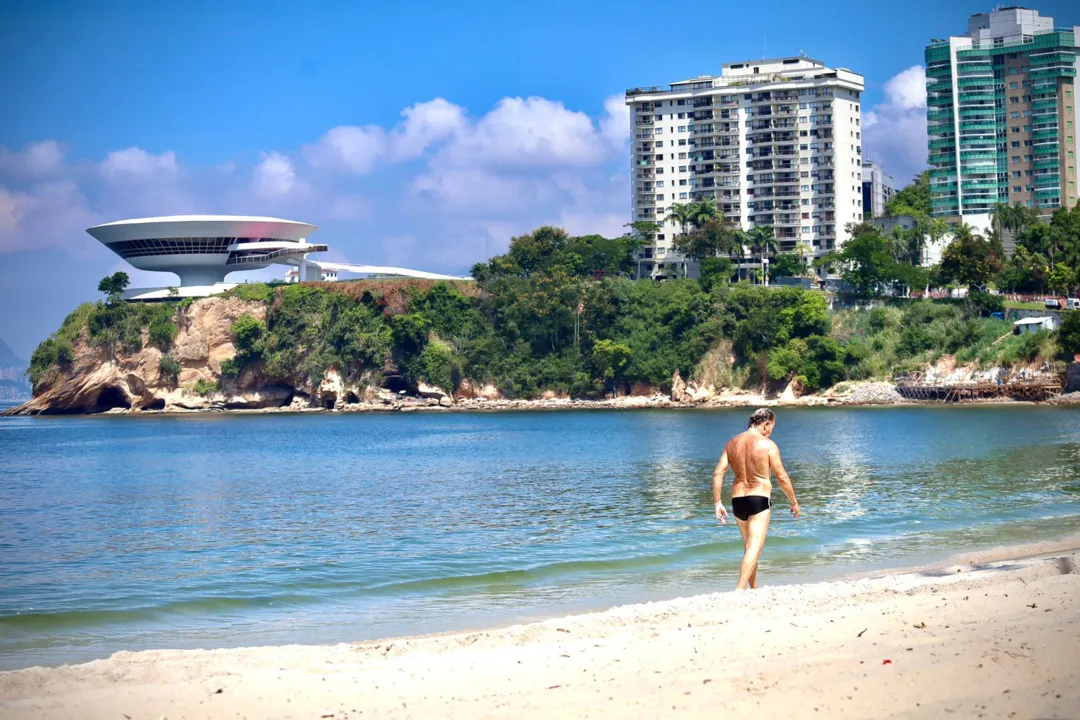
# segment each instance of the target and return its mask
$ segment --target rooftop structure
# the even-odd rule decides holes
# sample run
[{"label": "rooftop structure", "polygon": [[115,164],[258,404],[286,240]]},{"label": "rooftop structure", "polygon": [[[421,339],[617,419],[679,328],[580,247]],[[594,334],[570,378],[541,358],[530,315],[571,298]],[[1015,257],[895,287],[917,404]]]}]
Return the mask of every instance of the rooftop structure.
[{"label": "rooftop structure", "polygon": [[828,68],[820,61],[803,56],[724,64],[720,76],[703,76],[660,87],[633,88],[626,92],[626,103],[631,107],[633,220],[658,222],[661,228],[639,254],[638,277],[694,276],[696,265],[672,251],[673,240],[682,228],[670,213],[672,204],[712,199],[727,220],[746,230],[753,225],[772,226],[781,252],[803,251],[810,256],[823,255],[841,246],[846,239],[845,224],[863,219],[860,95],[865,85],[862,76],[848,70]]},{"label": "rooftop structure", "polygon": [[1080,27],[1055,29],[1053,18],[1041,16],[1036,10],[1019,7],[1007,7],[969,17],[967,34],[931,42],[926,48],[928,142],[932,214],[982,228],[989,227],[989,215],[996,204],[1018,204],[1048,212],[1057,207],[1070,207],[1077,202],[1076,128],[1080,121],[1075,84]]},{"label": "rooftop structure", "polygon": [[411,277],[431,279],[461,279],[451,276],[399,268],[385,268],[344,263],[326,263],[309,259],[309,254],[328,250],[328,245],[308,243],[307,237],[318,228],[311,224],[275,218],[243,216],[189,215],[122,220],[91,227],[86,231],[136,268],[143,270],[176,273],[180,281],[178,288],[156,288],[127,291],[125,298],[139,300],[158,300],[173,297],[198,297],[224,291],[234,286],[223,281],[230,272],[262,269],[274,264],[293,266],[298,281],[318,281],[329,273],[335,278],[338,271],[394,277]]}]

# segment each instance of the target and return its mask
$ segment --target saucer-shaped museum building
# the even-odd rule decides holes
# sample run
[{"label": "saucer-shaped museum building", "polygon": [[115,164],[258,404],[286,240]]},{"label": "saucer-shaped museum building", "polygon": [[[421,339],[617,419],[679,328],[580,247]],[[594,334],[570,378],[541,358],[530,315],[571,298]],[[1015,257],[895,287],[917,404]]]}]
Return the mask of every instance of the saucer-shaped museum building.
[{"label": "saucer-shaped museum building", "polygon": [[328,250],[326,245],[311,244],[305,239],[317,229],[315,225],[281,219],[261,217],[193,215],[122,220],[91,227],[86,231],[137,269],[175,273],[180,277],[180,287],[212,286],[222,283],[229,272],[261,269],[273,264],[301,266],[308,253]]}]

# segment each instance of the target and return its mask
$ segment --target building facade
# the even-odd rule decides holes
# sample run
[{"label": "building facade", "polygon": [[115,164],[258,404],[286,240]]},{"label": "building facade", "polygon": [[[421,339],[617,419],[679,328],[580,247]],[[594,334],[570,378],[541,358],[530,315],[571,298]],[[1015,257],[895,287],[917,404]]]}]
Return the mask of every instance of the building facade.
[{"label": "building facade", "polygon": [[1054,29],[1053,20],[1027,8],[1011,7],[970,16],[967,35],[935,41],[926,47],[928,142],[932,215],[984,228],[989,225],[989,214],[997,203],[1017,204],[1048,211],[1077,203],[1076,130],[1079,120],[1075,83],[1080,28]]},{"label": "building facade", "polygon": [[895,185],[893,179],[880,164],[870,159],[864,159],[862,165],[862,198],[864,214],[874,217],[879,217],[884,214],[886,205],[895,191]]},{"label": "building facade", "polygon": [[863,77],[846,69],[831,69],[815,59],[797,57],[723,64],[721,76],[704,76],[663,87],[636,88],[627,91],[632,137],[632,219],[657,222],[661,228],[638,255],[638,277],[655,278],[696,274],[696,265],[673,251],[673,240],[683,230],[670,213],[671,205],[711,198],[728,221],[746,230],[753,225],[772,226],[781,252],[802,252],[809,258],[831,252],[846,241],[845,225],[863,218],[862,185],[861,93],[865,87]]}]

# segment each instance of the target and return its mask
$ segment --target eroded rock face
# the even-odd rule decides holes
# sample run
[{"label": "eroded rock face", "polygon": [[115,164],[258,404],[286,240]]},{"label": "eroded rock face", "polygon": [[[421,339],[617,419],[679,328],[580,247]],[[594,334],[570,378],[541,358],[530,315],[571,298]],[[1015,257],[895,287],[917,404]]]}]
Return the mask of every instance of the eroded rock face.
[{"label": "eroded rock face", "polygon": [[501,391],[493,385],[489,384],[481,386],[476,385],[468,379],[463,379],[460,384],[456,394],[457,400],[473,400],[496,401],[505,399]]},{"label": "eroded rock face", "polygon": [[680,403],[691,402],[691,398],[688,392],[686,383],[682,378],[678,370],[676,370],[672,379],[672,386],[670,395],[672,402]]},{"label": "eroded rock face", "polygon": [[422,382],[418,382],[418,391],[417,393],[420,397],[434,399],[439,402],[444,398],[449,398],[449,394],[441,388]]},{"label": "eroded rock face", "polygon": [[201,300],[189,306],[177,320],[178,334],[169,353],[182,365],[177,379],[163,376],[160,370],[161,350],[150,345],[144,335],[144,349],[131,354],[92,345],[82,338],[73,346],[73,361],[66,367],[58,368],[54,378],[37,388],[35,398],[14,411],[21,414],[95,413],[111,411],[178,410],[206,409],[217,405],[243,407],[272,407],[292,401],[292,388],[263,387],[256,377],[226,395],[218,392],[204,397],[194,392],[194,385],[200,380],[216,384],[220,373],[220,363],[235,356],[231,328],[236,319],[245,313],[264,320],[264,303],[217,297]]}]

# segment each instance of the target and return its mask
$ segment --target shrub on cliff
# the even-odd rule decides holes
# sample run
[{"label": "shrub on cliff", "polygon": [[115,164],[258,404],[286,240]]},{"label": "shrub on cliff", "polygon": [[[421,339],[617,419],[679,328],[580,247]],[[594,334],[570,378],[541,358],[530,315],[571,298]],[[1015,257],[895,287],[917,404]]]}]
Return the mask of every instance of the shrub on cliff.
[{"label": "shrub on cliff", "polygon": [[179,331],[172,319],[172,312],[164,313],[158,311],[152,318],[149,324],[148,333],[150,343],[163,351],[168,349],[176,339]]},{"label": "shrub on cliff", "polygon": [[159,372],[162,378],[171,383],[175,384],[178,379],[181,368],[180,363],[171,355],[166,353],[162,355],[159,361]]}]

